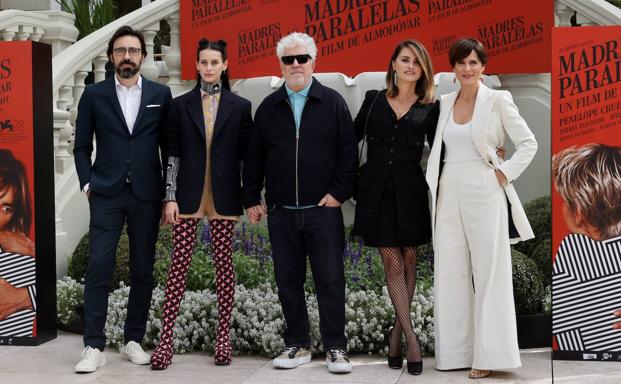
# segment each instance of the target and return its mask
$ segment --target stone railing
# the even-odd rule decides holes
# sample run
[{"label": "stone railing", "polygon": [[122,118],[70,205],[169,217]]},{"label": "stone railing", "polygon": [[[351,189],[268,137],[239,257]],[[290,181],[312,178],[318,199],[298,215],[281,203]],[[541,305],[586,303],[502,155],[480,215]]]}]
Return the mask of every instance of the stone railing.
[{"label": "stone railing", "polygon": [[556,0],[555,3],[556,26],[570,26],[572,17],[575,13],[575,24],[583,26],[608,25],[617,25],[621,24],[621,9],[603,0],[591,0],[587,1],[581,0]]},{"label": "stone railing", "polygon": [[65,49],[75,42],[79,33],[77,29],[74,25],[75,16],[71,14],[60,11],[41,11],[37,12],[16,10],[5,10],[0,13],[0,39],[3,41],[11,41],[15,40],[22,41],[28,40],[44,42],[52,45],[52,54],[53,56]]}]

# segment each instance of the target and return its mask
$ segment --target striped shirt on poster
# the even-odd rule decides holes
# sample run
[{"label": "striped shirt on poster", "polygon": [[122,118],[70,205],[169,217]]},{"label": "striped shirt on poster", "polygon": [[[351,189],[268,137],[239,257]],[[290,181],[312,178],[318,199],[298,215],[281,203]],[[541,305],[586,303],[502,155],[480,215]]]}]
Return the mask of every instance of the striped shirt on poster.
[{"label": "striped shirt on poster", "polygon": [[27,288],[32,305],[33,310],[22,310],[11,315],[0,321],[0,336],[33,336],[33,323],[36,313],[36,276],[35,261],[35,257],[12,253],[0,252],[0,277],[16,288]]},{"label": "striped shirt on poster", "polygon": [[596,241],[585,235],[579,234],[571,234],[563,239],[557,253],[553,267],[553,310],[553,331],[561,351],[621,351],[621,330],[612,329],[612,324],[620,320],[612,314],[621,308],[621,236],[603,241]]}]

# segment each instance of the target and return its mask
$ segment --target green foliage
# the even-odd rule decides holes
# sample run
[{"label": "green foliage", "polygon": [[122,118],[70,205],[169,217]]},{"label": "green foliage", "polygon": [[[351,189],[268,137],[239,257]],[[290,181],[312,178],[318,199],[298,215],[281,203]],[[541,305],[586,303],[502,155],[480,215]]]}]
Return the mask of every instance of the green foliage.
[{"label": "green foliage", "polygon": [[545,284],[551,284],[552,274],[552,262],[551,243],[551,239],[547,238],[542,240],[537,247],[533,251],[530,256],[530,257],[537,265],[540,270],[543,274]]},{"label": "green foliage", "polygon": [[[129,283],[129,240],[125,228],[120,237],[116,253],[115,266],[110,286],[111,290],[118,288],[123,281],[127,286]],[[82,281],[86,276],[88,263],[89,243],[89,237],[87,232],[82,238],[76,247],[72,255],[68,261],[68,275],[73,279],[77,281]]]},{"label": "green foliage", "polygon": [[110,23],[116,19],[118,15],[118,9],[117,0],[55,0],[60,5],[63,12],[75,14],[75,25],[79,32],[78,40]]},{"label": "green foliage", "polygon": [[[233,241],[233,261],[236,274],[236,282],[250,288],[255,288],[266,283],[275,288],[271,250],[266,226],[249,226],[243,223],[235,229]],[[343,255],[346,281],[348,289],[372,291],[380,295],[385,282],[382,261],[376,248],[364,247],[359,243],[348,241]],[[204,225],[199,225],[197,232],[197,241],[188,274],[187,289],[195,291],[207,289],[215,290],[215,272],[211,247],[211,240],[209,232]],[[170,226],[160,227],[156,251],[154,274],[156,285],[165,286],[172,253],[172,231]],[[125,285],[130,285],[129,274],[127,236],[124,230],[117,251],[117,260],[115,268],[115,277],[110,289],[118,288],[122,280]],[[82,238],[69,262],[68,275],[79,282],[85,277],[88,253],[88,234]],[[432,255],[431,247],[427,245],[419,248],[418,267],[418,281],[425,289],[433,287],[433,271],[430,259]],[[308,264],[305,290],[310,293],[315,292],[310,264]]]},{"label": "green foliage", "polygon": [[545,300],[546,290],[546,285],[544,281],[543,273],[540,271],[535,262],[519,251],[513,250],[512,255],[513,288],[516,311],[516,315],[526,315],[540,313],[543,311],[543,304]]},{"label": "green foliage", "polygon": [[609,3],[619,8],[621,8],[621,0],[605,0]]},{"label": "green foliage", "polygon": [[530,256],[534,249],[538,247],[541,242],[551,237],[551,196],[545,196],[532,200],[524,205],[524,209],[535,235],[535,238],[527,241],[520,242],[514,246],[515,249],[525,254]]}]

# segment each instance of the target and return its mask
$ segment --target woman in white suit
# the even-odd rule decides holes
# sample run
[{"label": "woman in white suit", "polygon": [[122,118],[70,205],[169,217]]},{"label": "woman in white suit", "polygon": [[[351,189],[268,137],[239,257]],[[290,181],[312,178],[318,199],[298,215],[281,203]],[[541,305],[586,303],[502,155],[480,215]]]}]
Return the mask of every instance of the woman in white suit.
[{"label": "woman in white suit", "polygon": [[[427,166],[426,178],[431,190],[433,242],[435,253],[434,278],[435,301],[434,316],[435,328],[436,368],[440,370],[471,368],[470,378],[488,377],[493,369],[506,369],[521,367],[517,338],[512,282],[510,242],[534,238],[533,233],[512,183],[525,169],[534,157],[537,147],[535,138],[513,102],[509,92],[489,89],[480,82],[488,58],[483,45],[475,39],[459,39],[449,50],[449,60],[461,89],[442,98],[436,135]],[[504,162],[497,154],[497,147],[504,146],[505,135],[515,144],[516,152]]]}]

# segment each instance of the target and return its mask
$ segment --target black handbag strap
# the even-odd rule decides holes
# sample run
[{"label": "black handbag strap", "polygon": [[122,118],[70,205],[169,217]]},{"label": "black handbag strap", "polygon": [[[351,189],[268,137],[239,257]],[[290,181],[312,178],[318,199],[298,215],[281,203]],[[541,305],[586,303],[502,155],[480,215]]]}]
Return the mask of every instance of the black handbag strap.
[{"label": "black handbag strap", "polygon": [[361,148],[359,152],[358,163],[360,163],[364,149],[367,139],[367,132],[368,122],[374,105],[381,91],[377,91],[377,92],[370,106],[366,116],[363,134],[363,142]]}]

